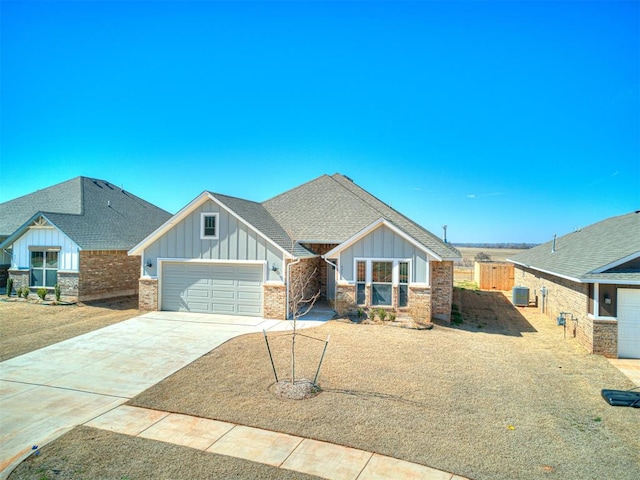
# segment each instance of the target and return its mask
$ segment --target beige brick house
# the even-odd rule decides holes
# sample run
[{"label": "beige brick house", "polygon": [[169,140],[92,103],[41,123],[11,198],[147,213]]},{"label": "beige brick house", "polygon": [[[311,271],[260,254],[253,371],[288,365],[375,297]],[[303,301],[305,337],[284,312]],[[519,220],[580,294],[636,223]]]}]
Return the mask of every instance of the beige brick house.
[{"label": "beige brick house", "polygon": [[84,177],[78,177],[0,204],[0,250],[3,259],[1,270],[8,273],[8,277],[13,279],[13,288],[46,288],[51,291],[57,283],[66,299],[88,300],[136,294],[138,289],[140,259],[128,256],[128,250],[169,218],[169,213],[106,181]]},{"label": "beige brick house", "polygon": [[521,253],[508,260],[514,264],[514,281],[517,286],[529,287],[530,301],[537,297],[539,307],[556,322],[561,315],[568,330],[589,352],[616,358],[640,358],[640,211],[609,218]]},{"label": "beige brick house", "polygon": [[322,176],[261,203],[205,191],[128,253],[141,257],[140,308],[152,309],[262,316],[281,319],[291,316],[290,286],[298,276],[313,276],[312,283],[339,313],[353,312],[359,308],[375,307],[404,312],[419,319],[450,319],[453,285],[453,262],[461,258],[457,250],[358,186],[346,176],[336,174]]}]

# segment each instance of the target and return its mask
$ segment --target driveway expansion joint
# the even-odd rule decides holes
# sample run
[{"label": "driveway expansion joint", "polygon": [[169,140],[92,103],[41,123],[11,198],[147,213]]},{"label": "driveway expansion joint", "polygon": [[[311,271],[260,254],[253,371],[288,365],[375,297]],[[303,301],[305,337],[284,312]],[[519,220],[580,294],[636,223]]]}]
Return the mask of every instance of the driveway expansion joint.
[{"label": "driveway expansion joint", "polygon": [[[285,469],[314,475],[333,480],[364,480],[369,478],[401,480],[415,478],[426,480],[466,480],[462,477],[425,466],[362,450],[298,436],[210,419],[126,405],[122,405],[84,424],[86,426],[141,438],[146,438],[196,449],[210,453],[244,459]],[[212,435],[211,441],[200,447],[193,446],[203,433],[199,427],[190,432],[188,425],[200,422],[230,427],[224,433]],[[171,416],[179,416],[186,427],[177,438],[175,430],[162,428],[163,424],[171,421]],[[152,436],[147,435],[153,429],[160,430]]]}]

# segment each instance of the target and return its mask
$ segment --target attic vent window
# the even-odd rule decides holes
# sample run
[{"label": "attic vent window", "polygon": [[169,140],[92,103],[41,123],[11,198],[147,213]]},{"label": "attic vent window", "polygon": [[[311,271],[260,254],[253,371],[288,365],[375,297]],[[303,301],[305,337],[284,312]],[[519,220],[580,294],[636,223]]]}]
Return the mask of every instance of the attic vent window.
[{"label": "attic vent window", "polygon": [[218,239],[218,213],[201,213],[201,239]]}]

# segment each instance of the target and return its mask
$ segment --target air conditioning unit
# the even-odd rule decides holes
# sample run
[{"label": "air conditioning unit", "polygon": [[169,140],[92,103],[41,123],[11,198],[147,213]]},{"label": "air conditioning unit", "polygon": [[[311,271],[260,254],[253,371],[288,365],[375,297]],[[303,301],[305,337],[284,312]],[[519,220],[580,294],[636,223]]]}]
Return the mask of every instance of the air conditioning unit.
[{"label": "air conditioning unit", "polygon": [[512,290],[512,303],[516,306],[529,306],[529,288],[522,286],[515,286]]}]

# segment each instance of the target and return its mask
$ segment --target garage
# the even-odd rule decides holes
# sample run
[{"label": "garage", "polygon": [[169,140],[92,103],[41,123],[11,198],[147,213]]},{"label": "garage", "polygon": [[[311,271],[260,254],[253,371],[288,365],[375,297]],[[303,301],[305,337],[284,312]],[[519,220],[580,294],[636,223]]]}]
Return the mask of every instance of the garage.
[{"label": "garage", "polygon": [[618,326],[618,358],[640,358],[640,289],[618,289],[617,294],[618,304],[617,308]]},{"label": "garage", "polygon": [[161,284],[161,310],[202,313],[255,316],[262,316],[263,294],[262,290],[263,272],[263,265],[256,265],[221,263],[182,262],[164,262],[162,267]]}]

